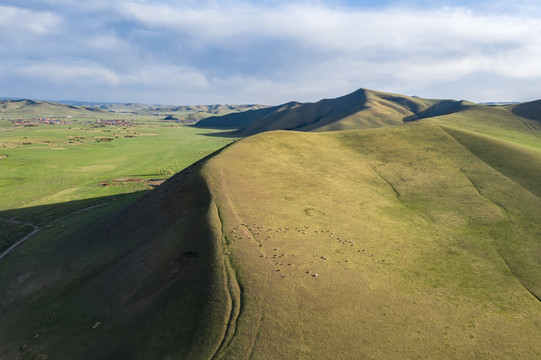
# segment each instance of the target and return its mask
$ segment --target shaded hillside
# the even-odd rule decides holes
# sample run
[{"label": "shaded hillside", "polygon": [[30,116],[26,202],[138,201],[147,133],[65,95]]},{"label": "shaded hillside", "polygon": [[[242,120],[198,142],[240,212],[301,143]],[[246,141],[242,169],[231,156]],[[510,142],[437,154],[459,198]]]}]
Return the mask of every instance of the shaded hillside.
[{"label": "shaded hillside", "polygon": [[432,100],[380,92],[364,89],[360,89],[352,93],[335,99],[325,99],[315,103],[290,103],[262,110],[258,110],[242,113],[208,118],[198,122],[196,126],[214,128],[239,129],[238,133],[242,135],[249,135],[265,131],[276,130],[322,131],[352,129],[376,128],[401,124],[405,121],[410,121],[460,111],[473,104],[461,101],[445,100]]},{"label": "shaded hillside", "polygon": [[[217,253],[219,244],[213,241],[215,229],[207,217],[211,200],[210,194],[199,172],[199,165],[194,165],[171,179],[120,214],[115,214],[118,204],[100,207],[90,218],[71,217],[43,230],[24,244],[24,257],[13,255],[0,265],[0,302],[3,310],[0,314],[0,359],[28,358],[33,359],[42,354],[55,358],[94,359],[98,358],[135,359],[160,359],[168,357],[200,359],[209,357],[219,341],[219,331],[224,315],[226,302],[222,282],[222,271]],[[0,216],[17,216],[15,212],[0,213]],[[75,204],[58,205],[74,208]]]},{"label": "shaded hillside", "polygon": [[537,122],[541,122],[541,99],[536,101],[528,102],[516,105],[511,107],[513,113],[524,118],[537,121]]},{"label": "shaded hillside", "polygon": [[241,113],[230,114],[222,116],[212,116],[198,122],[195,126],[205,128],[234,129],[238,129],[244,127],[261,118],[265,118],[267,116],[272,116],[276,114],[281,114],[289,110],[294,109],[302,105],[301,103],[295,102],[290,102],[285,104],[277,106],[261,109],[251,110]]},{"label": "shaded hillside", "polygon": [[72,116],[93,115],[103,113],[108,113],[104,110],[91,107],[80,106],[44,101],[39,101],[23,99],[24,100],[0,100],[0,111],[6,114],[12,114],[32,116],[47,116],[51,115],[60,116]]},{"label": "shaded hillside", "polygon": [[[46,354],[50,358],[231,359],[262,358],[285,359],[429,358],[440,359],[538,359],[541,354],[541,242],[541,185],[520,172],[532,168],[538,175],[541,153],[526,151],[519,145],[501,147],[500,141],[424,121],[389,128],[316,133],[274,131],[246,138],[173,177],[119,215],[103,213],[85,223],[68,222],[61,233],[56,226],[34,238],[24,249],[24,256],[11,256],[0,267],[0,302],[4,310],[0,314],[0,359]],[[398,106],[396,100],[377,99],[398,115],[406,108],[428,109],[429,104],[415,101]],[[529,159],[522,167],[513,164],[514,158]]]}]

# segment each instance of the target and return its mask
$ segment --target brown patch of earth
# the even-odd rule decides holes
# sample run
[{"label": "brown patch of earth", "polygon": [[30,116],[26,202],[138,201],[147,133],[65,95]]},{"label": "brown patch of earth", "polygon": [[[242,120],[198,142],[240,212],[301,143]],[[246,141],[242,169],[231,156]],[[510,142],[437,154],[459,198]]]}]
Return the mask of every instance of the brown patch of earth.
[{"label": "brown patch of earth", "polygon": [[166,179],[150,179],[130,178],[117,178],[110,180],[102,181],[98,184],[101,186],[123,186],[127,185],[131,183],[144,183],[149,187],[156,187],[162,184],[165,180]]}]

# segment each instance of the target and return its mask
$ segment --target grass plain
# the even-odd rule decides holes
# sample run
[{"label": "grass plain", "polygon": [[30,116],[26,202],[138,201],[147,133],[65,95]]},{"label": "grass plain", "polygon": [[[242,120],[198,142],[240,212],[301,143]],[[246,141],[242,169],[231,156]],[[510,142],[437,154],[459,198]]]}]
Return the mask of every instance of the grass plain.
[{"label": "grass plain", "polygon": [[155,179],[162,180],[172,175],[185,167],[228,143],[231,139],[207,135],[211,135],[212,131],[203,131],[187,126],[158,123],[142,123],[130,126],[105,126],[101,127],[91,124],[42,125],[35,127],[14,127],[6,121],[0,121],[0,142],[0,153],[4,156],[0,160],[0,196],[2,200],[0,210],[25,207],[136,191],[148,188],[148,180]]}]

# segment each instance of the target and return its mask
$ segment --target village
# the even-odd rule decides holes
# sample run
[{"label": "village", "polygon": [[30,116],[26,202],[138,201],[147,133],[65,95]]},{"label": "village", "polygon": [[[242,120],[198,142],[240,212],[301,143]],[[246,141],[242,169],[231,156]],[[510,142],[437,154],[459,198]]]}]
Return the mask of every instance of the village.
[{"label": "village", "polygon": [[[48,117],[36,117],[34,118],[0,118],[0,120],[5,120],[9,121],[13,124],[27,126],[37,126],[38,124],[53,125],[61,125],[70,124],[73,122],[63,119]],[[118,126],[129,126],[140,125],[132,119],[109,119],[105,120],[99,119],[94,120],[96,121],[88,121],[83,124],[109,125]]]},{"label": "village", "polygon": [[96,119],[96,121],[92,122],[86,122],[86,124],[95,124],[106,125],[125,126],[129,126],[140,125],[132,119],[127,119],[129,120],[123,119],[112,119],[104,120]]},{"label": "village", "polygon": [[53,118],[45,117],[40,117],[36,118],[26,119],[22,118],[10,119],[4,119],[10,121],[11,123],[16,124],[27,126],[34,126],[38,124],[58,125],[61,124],[68,124],[71,122],[67,121]]}]

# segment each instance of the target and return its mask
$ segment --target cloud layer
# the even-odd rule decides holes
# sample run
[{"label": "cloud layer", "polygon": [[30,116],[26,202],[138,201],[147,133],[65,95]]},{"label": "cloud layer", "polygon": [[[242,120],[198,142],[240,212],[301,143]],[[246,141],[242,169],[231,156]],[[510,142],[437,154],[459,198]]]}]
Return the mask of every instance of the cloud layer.
[{"label": "cloud layer", "polygon": [[0,96],[25,97],[47,99],[73,99],[181,104],[216,103],[256,103],[275,104],[291,100],[310,101],[341,95],[361,87],[428,97],[469,99],[475,101],[533,100],[541,97],[537,89],[541,74],[541,9],[534,1],[504,2],[473,1],[452,7],[444,2],[409,1],[383,2],[312,1],[308,2],[190,1],[97,1],[82,3],[71,0],[49,0],[32,2],[6,1],[0,7],[0,50],[4,55],[0,61]]}]

